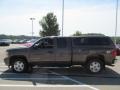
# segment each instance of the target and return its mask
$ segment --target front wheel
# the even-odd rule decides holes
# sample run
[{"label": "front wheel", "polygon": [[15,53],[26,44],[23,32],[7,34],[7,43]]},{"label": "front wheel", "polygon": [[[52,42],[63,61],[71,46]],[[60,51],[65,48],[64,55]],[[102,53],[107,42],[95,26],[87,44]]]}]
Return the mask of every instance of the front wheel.
[{"label": "front wheel", "polygon": [[12,68],[13,72],[20,73],[26,72],[28,69],[28,65],[26,61],[19,58],[15,60],[14,61],[12,64]]},{"label": "front wheel", "polygon": [[101,72],[104,68],[105,67],[103,61],[102,61],[98,59],[91,59],[93,60],[89,60],[86,65],[86,68],[88,72],[93,73],[97,73]]}]

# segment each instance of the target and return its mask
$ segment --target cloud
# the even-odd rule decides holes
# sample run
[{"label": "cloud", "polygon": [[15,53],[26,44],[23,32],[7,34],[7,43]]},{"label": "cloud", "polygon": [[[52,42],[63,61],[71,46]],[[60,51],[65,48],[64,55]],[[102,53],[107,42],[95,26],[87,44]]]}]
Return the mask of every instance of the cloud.
[{"label": "cloud", "polygon": [[[115,6],[112,4],[107,5],[103,4],[101,5],[88,6],[84,6],[73,8],[65,8],[65,14],[64,31],[64,35],[67,36],[71,35],[72,34],[76,31],[78,30],[82,32],[83,33],[103,33],[103,34],[112,36],[114,35],[115,25]],[[61,28],[61,16],[62,18],[61,8],[56,8],[52,9],[51,7],[49,10],[49,5],[48,7],[43,9],[27,8],[21,9],[14,9],[18,11],[12,11],[6,12],[9,14],[3,13],[5,14],[0,15],[0,33],[18,35],[24,34],[25,35],[31,35],[31,22],[29,18],[31,17],[35,17],[36,19],[34,22],[34,29],[35,35],[39,36],[38,35],[39,31],[41,28],[39,25],[39,20],[49,12],[54,12],[58,19],[58,23],[60,24],[60,30]],[[118,23],[118,36],[120,32],[120,14],[119,12]],[[120,13],[120,8],[119,11]]]},{"label": "cloud", "polygon": [[[77,30],[78,30],[84,33],[102,33],[106,35],[114,36],[115,24],[115,8],[107,6],[106,7],[104,6],[98,6],[100,7],[96,7],[90,8],[90,7],[72,10],[67,10],[65,14],[65,20],[64,31],[65,35],[68,35],[68,31],[69,29],[69,34],[71,34],[75,32]],[[120,27],[119,23],[120,25],[120,19],[119,21],[120,16],[119,14],[118,21],[118,33],[119,31]],[[120,13],[120,10],[119,11]],[[119,33],[118,34],[119,36]]]}]

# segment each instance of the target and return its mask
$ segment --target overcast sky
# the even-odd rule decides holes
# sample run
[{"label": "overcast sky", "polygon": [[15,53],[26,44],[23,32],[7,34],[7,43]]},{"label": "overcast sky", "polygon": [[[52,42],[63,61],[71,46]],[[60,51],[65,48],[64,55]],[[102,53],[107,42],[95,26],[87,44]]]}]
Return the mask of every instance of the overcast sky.
[{"label": "overcast sky", "polygon": [[[101,33],[110,36],[114,36],[115,26],[115,10],[116,0],[65,0],[65,13],[64,32],[64,36],[68,36],[73,34],[74,32],[79,30],[80,32],[85,33]],[[53,12],[57,17],[60,28],[61,30],[62,10],[62,0],[0,0],[0,34],[17,35],[31,35],[31,21],[29,18],[33,17],[37,19],[34,22],[34,35],[37,36],[39,35],[39,30],[40,32],[41,27],[39,24],[39,22],[42,18],[44,16],[49,12]],[[120,2],[119,0],[119,4],[118,23],[118,29],[117,36],[120,36]]]}]

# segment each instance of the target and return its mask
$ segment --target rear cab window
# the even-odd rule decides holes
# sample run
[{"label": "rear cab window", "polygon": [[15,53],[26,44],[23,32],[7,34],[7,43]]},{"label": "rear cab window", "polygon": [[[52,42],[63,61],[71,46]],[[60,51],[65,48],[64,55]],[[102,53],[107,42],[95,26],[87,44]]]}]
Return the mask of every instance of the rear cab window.
[{"label": "rear cab window", "polygon": [[95,45],[93,46],[100,45],[111,45],[111,40],[109,38],[105,37],[88,37],[90,38],[85,38],[84,46],[85,45]]},{"label": "rear cab window", "polygon": [[104,45],[105,46],[109,45],[113,45],[113,43],[111,39],[107,37],[76,37],[78,38],[74,38],[73,41],[73,45],[76,46],[99,46]]},{"label": "rear cab window", "polygon": [[67,39],[65,38],[57,38],[57,48],[66,48],[67,46]]}]

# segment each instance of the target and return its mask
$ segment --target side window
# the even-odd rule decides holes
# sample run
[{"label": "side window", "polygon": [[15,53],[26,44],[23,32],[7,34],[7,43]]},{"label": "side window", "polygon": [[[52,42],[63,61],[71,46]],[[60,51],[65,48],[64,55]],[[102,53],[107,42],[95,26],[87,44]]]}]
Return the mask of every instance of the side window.
[{"label": "side window", "polygon": [[40,48],[54,48],[54,46],[53,39],[49,38],[44,38],[42,39],[35,44],[35,47]]},{"label": "side window", "polygon": [[47,39],[44,39],[43,43],[43,47],[46,48],[53,48],[54,47],[53,40],[54,39],[49,38],[45,38]]},{"label": "side window", "polygon": [[85,43],[85,45],[109,45],[110,43],[109,39],[100,37],[96,37],[92,38],[86,38]]},{"label": "side window", "polygon": [[85,40],[84,38],[75,38],[73,39],[73,43],[75,46],[79,46],[84,44]]},{"label": "side window", "polygon": [[95,42],[97,45],[96,38],[93,38],[87,37],[86,36],[84,45],[95,45]]},{"label": "side window", "polygon": [[67,42],[65,38],[57,38],[57,48],[66,48],[67,46]]},{"label": "side window", "polygon": [[73,42],[75,46],[79,46],[84,45],[84,46],[91,45],[91,46],[98,45],[110,45],[111,43],[109,39],[108,38],[98,37],[87,37],[83,38],[75,38],[74,37]]}]

